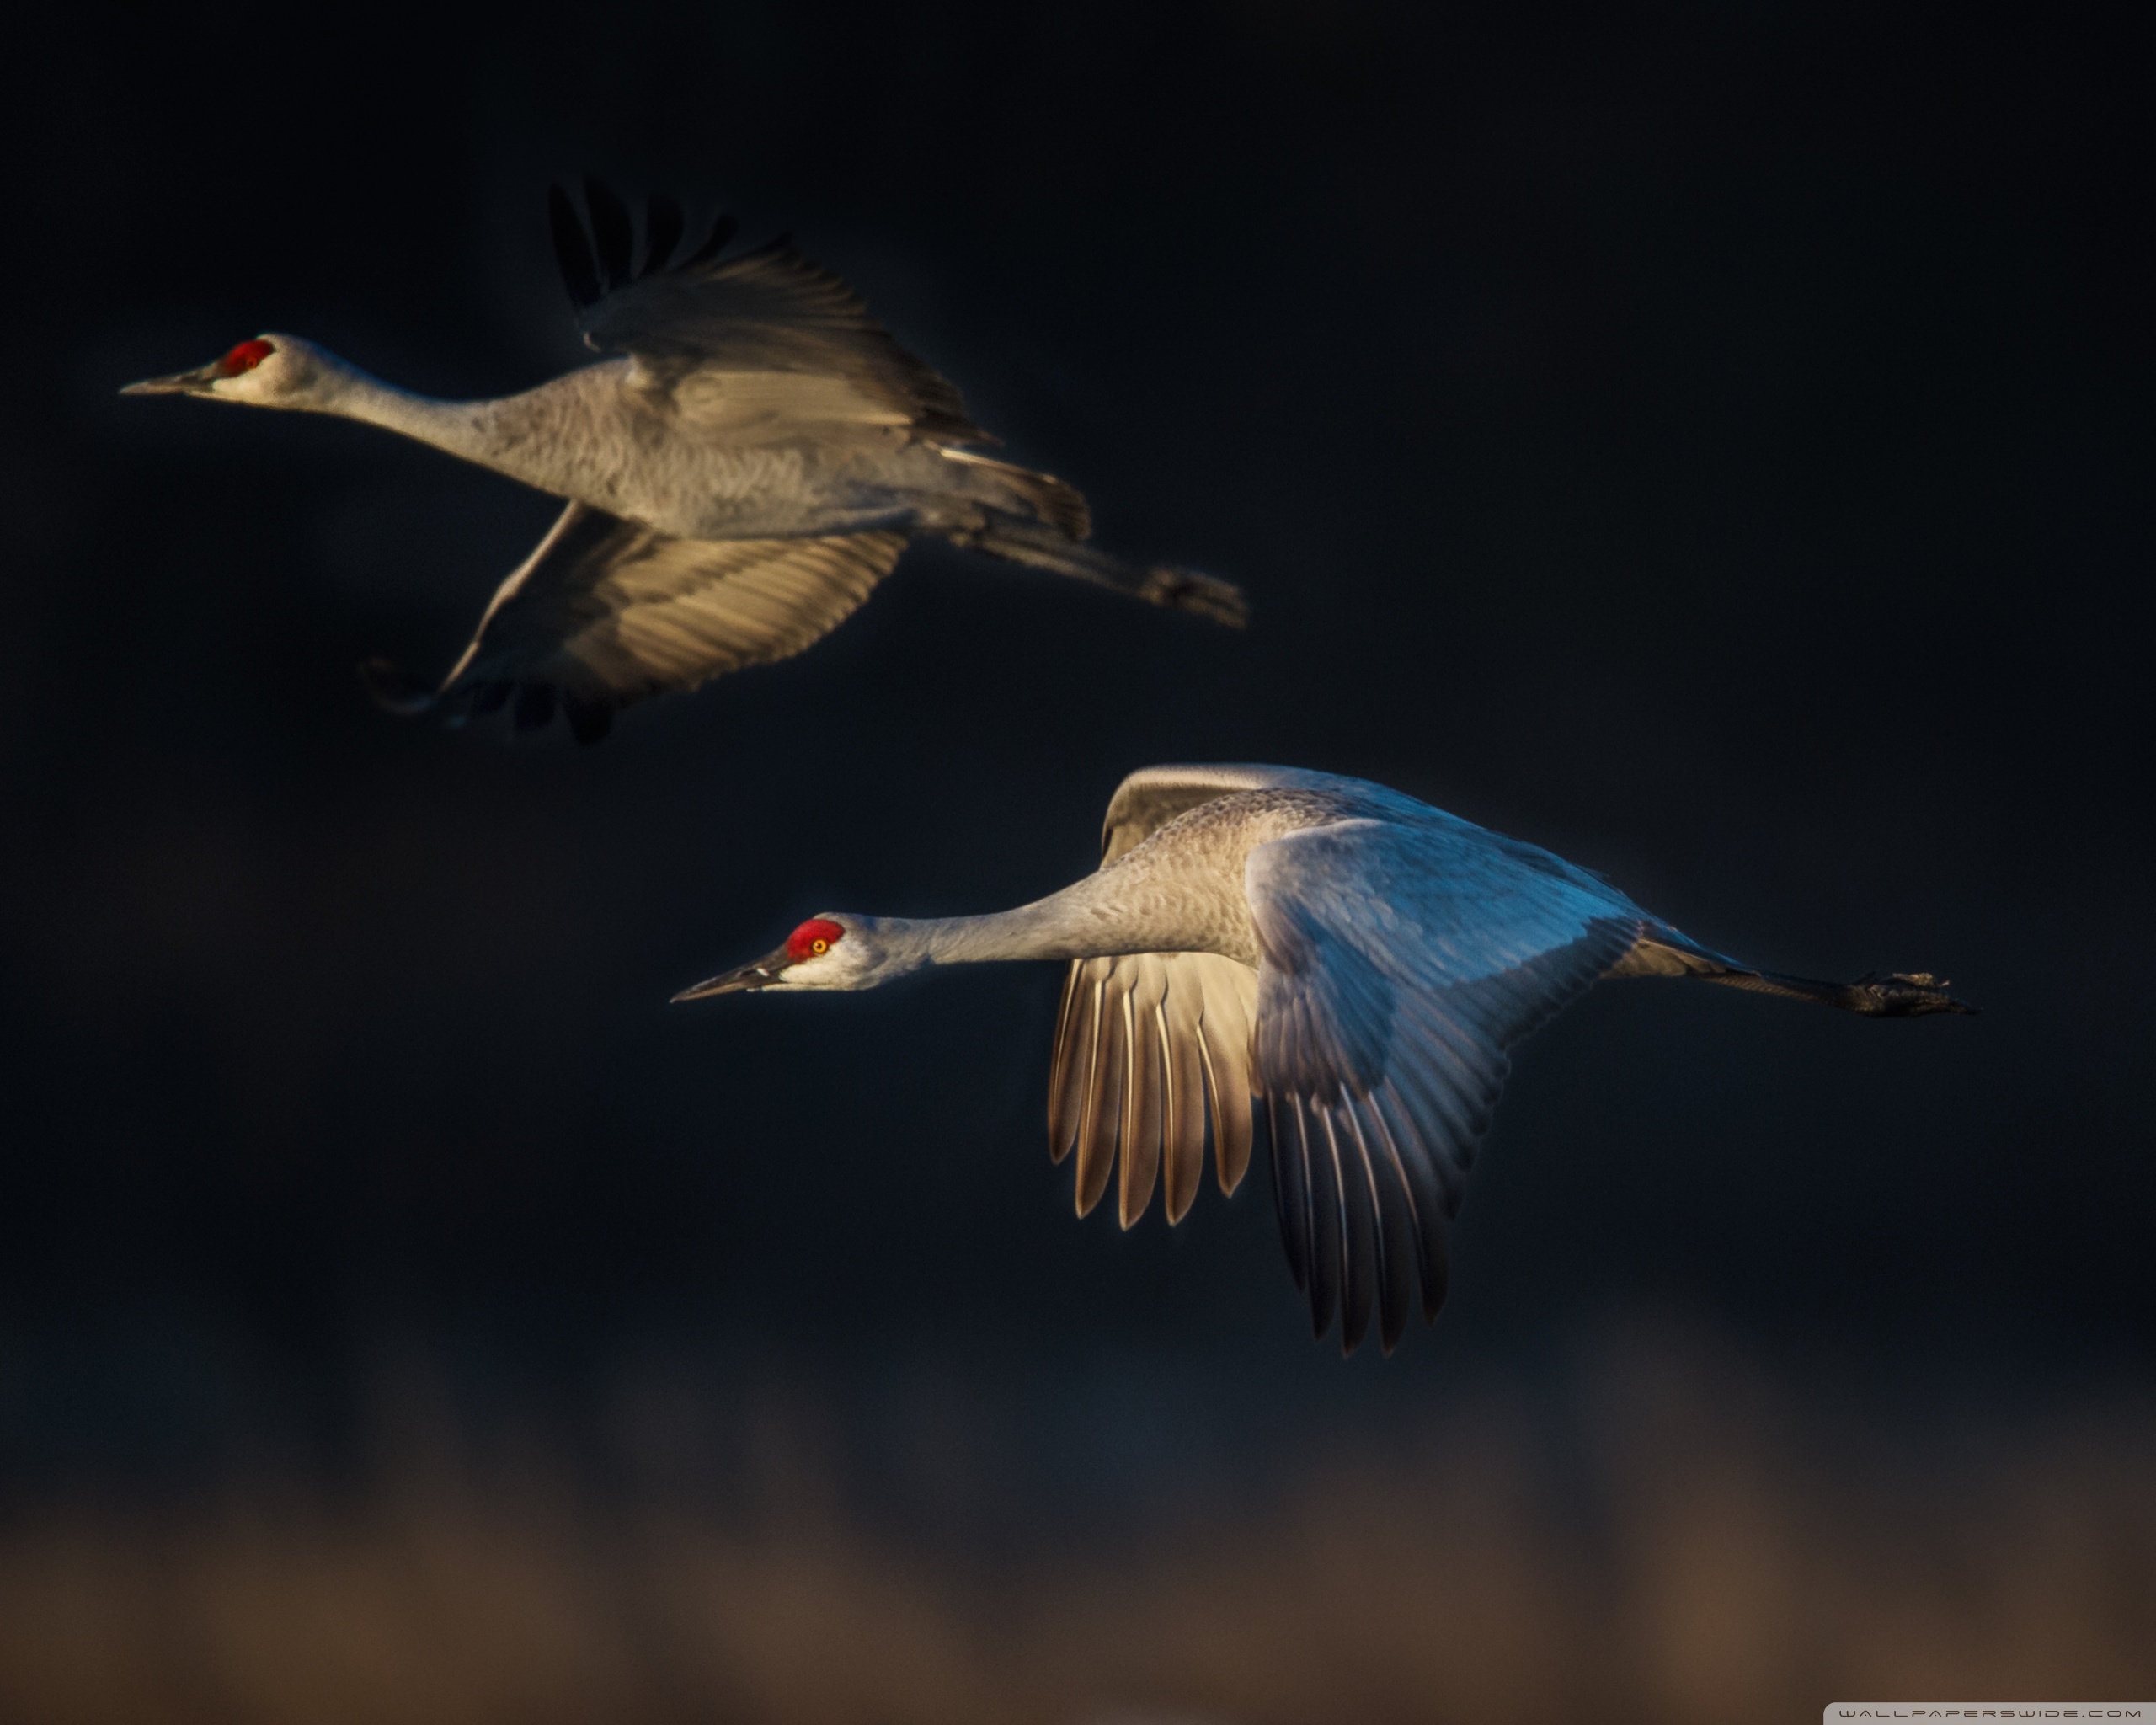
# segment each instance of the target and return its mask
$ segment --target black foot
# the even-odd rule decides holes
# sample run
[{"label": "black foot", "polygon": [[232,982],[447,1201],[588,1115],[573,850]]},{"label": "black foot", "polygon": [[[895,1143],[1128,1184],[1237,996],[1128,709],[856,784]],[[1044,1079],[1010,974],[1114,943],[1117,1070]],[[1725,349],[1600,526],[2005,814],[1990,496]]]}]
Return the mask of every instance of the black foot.
[{"label": "black foot", "polygon": [[1981,1010],[1954,999],[1948,991],[1951,984],[1928,973],[1870,973],[1849,986],[1850,1009],[1868,1016],[1920,1016],[1943,1012],[1976,1014]]},{"label": "black foot", "polygon": [[1246,628],[1250,615],[1248,603],[1241,589],[1235,585],[1193,570],[1169,565],[1158,565],[1148,569],[1139,595],[1148,601],[1170,608],[1183,610],[1232,628]]}]

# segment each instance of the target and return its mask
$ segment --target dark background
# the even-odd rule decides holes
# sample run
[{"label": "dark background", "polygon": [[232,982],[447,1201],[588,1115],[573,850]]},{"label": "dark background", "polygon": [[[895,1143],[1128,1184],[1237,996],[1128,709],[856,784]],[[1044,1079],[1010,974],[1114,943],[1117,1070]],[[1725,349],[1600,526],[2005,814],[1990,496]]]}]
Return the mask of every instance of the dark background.
[{"label": "dark background", "polygon": [[[1228,1528],[1290,1498],[1311,1459],[1423,1441],[1475,1394],[1518,1398],[1551,1461],[1545,1519],[1570,1527],[1624,1361],[1675,1351],[1708,1404],[1737,1376],[1779,1386],[1778,1439],[1929,1475],[1939,1406],[2006,1451],[2156,1394],[2147,509],[2151,288],[2132,43],[2087,22],[1801,6],[1630,8],[1598,18],[1278,3],[885,9],[628,5],[488,27],[449,13],[325,24],[46,16],[19,45],[3,449],[13,531],[0,654],[6,1148],[0,1162],[0,1532],[236,1501],[268,1477],[365,1498],[425,1430],[483,1494],[510,1431],[584,1503],[718,1490],[740,1478],[744,1406],[794,1407],[841,1511],[901,1552],[1055,1550],[1201,1494]],[[1390,1362],[1310,1346],[1259,1177],[1177,1228],[1074,1220],[1041,1126],[1055,969],[993,967],[855,997],[664,1005],[674,989],[762,951],[812,911],[956,914],[1036,897],[1091,867],[1106,797],[1138,765],[1225,758],[1367,775],[1595,867],[1702,941],[1788,971],[1940,970],[1985,1017],[1884,1024],[1672,984],[1604,988],[1525,1048],[1458,1228],[1451,1306]],[[1233,577],[1257,608],[1246,636],[926,546],[837,634],[799,660],[635,710],[598,749],[391,720],[365,702],[351,668],[371,653],[436,668],[552,515],[549,499],[362,427],[114,394],[265,328],[304,334],[398,383],[450,397],[510,392],[578,360],[543,220],[547,182],[587,169],[734,211],[841,271],[1021,459],[1080,485],[1107,546]],[[2105,1428],[2145,1463],[2156,1418]],[[2121,1623],[2156,1599],[2136,1567]]]}]

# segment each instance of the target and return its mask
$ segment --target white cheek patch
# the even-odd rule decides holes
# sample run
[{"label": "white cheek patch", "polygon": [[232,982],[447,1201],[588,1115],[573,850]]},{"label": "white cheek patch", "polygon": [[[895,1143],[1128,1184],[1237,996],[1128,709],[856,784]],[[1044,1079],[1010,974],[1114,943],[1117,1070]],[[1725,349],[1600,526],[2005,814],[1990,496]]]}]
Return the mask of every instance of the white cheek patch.
[{"label": "white cheek patch", "polygon": [[788,964],[768,986],[771,991],[787,990],[808,991],[837,985],[851,968],[839,959],[840,948],[834,943],[824,953],[812,955]]}]

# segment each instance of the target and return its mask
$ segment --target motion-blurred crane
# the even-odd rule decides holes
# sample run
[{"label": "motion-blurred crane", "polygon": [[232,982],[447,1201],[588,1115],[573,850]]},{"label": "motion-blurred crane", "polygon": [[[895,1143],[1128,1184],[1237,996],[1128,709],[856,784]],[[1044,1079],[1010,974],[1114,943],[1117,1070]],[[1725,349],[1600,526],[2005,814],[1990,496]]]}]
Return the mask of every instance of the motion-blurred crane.
[{"label": "motion-blurred crane", "polygon": [[1881,1017],[1972,1012],[1929,974],[1873,975],[1846,985],[1761,972],[1700,946],[1588,871],[1379,785],[1320,772],[1258,766],[1150,767],[1126,778],[1108,806],[1099,870],[1048,899],[999,914],[920,921],[819,912],[768,956],[683,991],[678,1001],[749,990],[861,990],[935,964],[1022,959],[1069,960],[1049,1087],[1051,1154],[1059,1163],[1075,1148],[1075,1203],[1081,1216],[1098,1203],[1119,1160],[1121,1222],[1127,1228],[1147,1209],[1158,1179],[1171,1224],[1187,1212],[1200,1183],[1209,1119],[1219,1186],[1232,1193],[1251,1156],[1253,1097],[1265,1103],[1277,1212],[1290,1267],[1321,1338],[1338,1315],[1347,1352],[1364,1338],[1374,1302],[1388,1354],[1403,1332],[1418,1283],[1424,1317],[1433,1321],[1447,1291],[1447,1230],[1506,1075],[1509,1046],[1604,976],[1689,977]]},{"label": "motion-blurred crane", "polygon": [[686,222],[678,203],[654,196],[646,208],[641,270],[630,212],[603,184],[585,182],[590,238],[570,197],[557,185],[550,200],[554,241],[587,345],[610,357],[508,398],[449,403],[397,389],[302,338],[270,332],[242,342],[211,365],[128,386],[123,394],[167,393],[343,416],[399,432],[569,500],[539,547],[499,585],[466,651],[439,685],[408,678],[378,660],[363,668],[376,696],[399,711],[488,712],[515,698],[518,729],[544,726],[559,705],[580,741],[604,735],[616,709],[638,699],[802,651],[852,613],[916,536],[929,536],[1235,625],[1246,620],[1241,590],[1214,578],[1166,565],[1139,569],[1091,546],[1086,499],[1061,480],[977,452],[991,438],[970,422],[957,389],[899,345],[844,283],[780,240],[728,258],[735,224],[722,216],[697,250],[675,264]]}]

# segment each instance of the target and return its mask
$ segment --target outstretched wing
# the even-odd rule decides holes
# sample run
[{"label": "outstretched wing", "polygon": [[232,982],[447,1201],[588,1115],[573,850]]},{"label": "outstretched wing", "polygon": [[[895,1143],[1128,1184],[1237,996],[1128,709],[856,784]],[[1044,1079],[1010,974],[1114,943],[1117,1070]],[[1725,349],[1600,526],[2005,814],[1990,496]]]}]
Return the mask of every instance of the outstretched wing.
[{"label": "outstretched wing", "polygon": [[1120,1158],[1119,1216],[1126,1229],[1145,1212],[1159,1178],[1170,1224],[1179,1221],[1193,1203],[1201,1179],[1209,1114],[1219,1184],[1231,1194],[1247,1170],[1251,1145],[1251,1032],[1257,991],[1257,973],[1230,959],[1203,953],[1172,952],[1074,961],[1065,986],[1049,1085],[1051,1157],[1059,1163],[1076,1148],[1075,1206],[1083,1216],[1099,1201]]},{"label": "outstretched wing", "polygon": [[466,651],[439,687],[414,686],[378,662],[367,668],[370,683],[384,703],[407,713],[442,708],[456,715],[494,711],[515,696],[517,729],[543,727],[560,705],[580,742],[604,736],[616,710],[655,693],[692,687],[719,674],[791,656],[821,638],[857,609],[899,558],[905,536],[883,531],[818,537],[709,541],[671,538],[580,503],[571,502],[531,558],[499,587]]},{"label": "outstretched wing", "polygon": [[[1257,973],[1235,960],[1205,953],[1139,954],[1074,961],[1067,978],[1055,1035],[1049,1092],[1050,1150],[1058,1164],[1076,1149],[1075,1197],[1080,1215],[1093,1210],[1120,1162],[1119,1216],[1127,1229],[1145,1213],[1159,1178],[1171,1225],[1187,1214],[1199,1186],[1209,1118],[1219,1184],[1231,1194],[1247,1170],[1251,1146],[1250,1041]],[[1175,817],[1219,796],[1313,778],[1291,769],[1234,765],[1157,766],[1133,772],[1116,789],[1103,821],[1102,866],[1113,862]]]},{"label": "outstretched wing", "polygon": [[1177,764],[1139,769],[1125,777],[1112,797],[1103,823],[1102,867],[1115,861],[1175,818],[1205,803],[1236,792],[1274,788],[1326,788],[1340,782],[1334,776],[1296,769],[1256,764]]},{"label": "outstretched wing", "polygon": [[995,441],[969,420],[958,389],[897,344],[845,281],[803,256],[782,238],[730,258],[721,255],[735,227],[723,216],[703,246],[676,266],[668,261],[683,228],[680,211],[670,199],[653,198],[647,210],[644,265],[635,271],[632,224],[627,211],[602,184],[587,179],[585,191],[598,260],[569,197],[558,186],[550,202],[556,246],[587,343],[596,350],[632,355],[641,377],[672,393],[683,411],[729,421],[749,403],[757,420],[892,431],[947,446]]},{"label": "outstretched wing", "polygon": [[1375,1302],[1388,1353],[1404,1329],[1418,1279],[1425,1318],[1434,1319],[1447,1285],[1446,1231],[1509,1066],[1506,1049],[1584,991],[1631,946],[1649,919],[1614,889],[1540,851],[1444,816],[1426,823],[1356,819],[1305,830],[1254,848],[1246,863],[1246,888],[1262,947],[1253,1062],[1267,1110],[1276,1198],[1285,1250],[1321,1337],[1338,1314],[1348,1352],[1362,1340]]}]

